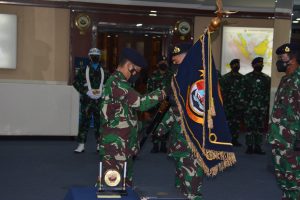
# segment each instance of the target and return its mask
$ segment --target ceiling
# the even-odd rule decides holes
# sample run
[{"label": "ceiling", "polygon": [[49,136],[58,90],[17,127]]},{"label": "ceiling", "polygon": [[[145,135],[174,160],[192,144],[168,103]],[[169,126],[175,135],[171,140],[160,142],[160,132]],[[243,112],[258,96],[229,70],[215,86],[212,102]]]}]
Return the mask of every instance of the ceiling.
[{"label": "ceiling", "polygon": [[[236,11],[255,12],[274,12],[276,5],[276,12],[282,13],[287,13],[291,14],[293,11],[293,20],[300,17],[300,0],[249,0],[232,0],[223,0],[223,9],[226,10]],[[100,3],[109,4],[130,5],[134,5],[154,7],[163,7],[184,8],[204,10],[216,10],[216,0],[50,0],[50,1],[73,2],[81,2]],[[300,26],[300,23],[294,25],[296,26]],[[294,2],[294,11],[292,6]]]},{"label": "ceiling", "polygon": [[[113,4],[128,5],[139,5],[146,6],[165,7],[188,8],[194,9],[211,10],[215,10],[216,6],[216,0],[69,0],[72,1],[84,2],[103,3]],[[249,3],[249,0],[224,0],[223,3],[224,10],[236,10],[243,11],[266,12],[274,12],[274,4],[275,6],[274,0],[251,0],[251,3]],[[56,0],[59,1],[66,1],[64,0]]]}]

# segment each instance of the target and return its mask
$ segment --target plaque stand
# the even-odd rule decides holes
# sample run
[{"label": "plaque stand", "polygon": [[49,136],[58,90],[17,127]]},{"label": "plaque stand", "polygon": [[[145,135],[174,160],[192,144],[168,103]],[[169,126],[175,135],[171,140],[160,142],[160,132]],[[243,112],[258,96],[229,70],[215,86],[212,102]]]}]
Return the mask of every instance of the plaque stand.
[{"label": "plaque stand", "polygon": [[127,162],[125,161],[123,165],[123,176],[121,178],[121,172],[122,170],[118,170],[116,167],[107,169],[103,168],[102,162],[100,162],[99,167],[98,191],[96,192],[97,198],[120,198],[123,196],[127,196],[126,185],[126,178]]}]

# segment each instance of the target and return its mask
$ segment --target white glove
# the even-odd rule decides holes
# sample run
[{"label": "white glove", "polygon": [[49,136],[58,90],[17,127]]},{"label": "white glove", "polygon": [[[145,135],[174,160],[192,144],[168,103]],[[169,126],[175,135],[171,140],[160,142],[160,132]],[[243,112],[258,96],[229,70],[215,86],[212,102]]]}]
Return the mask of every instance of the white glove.
[{"label": "white glove", "polygon": [[96,99],[94,93],[93,95],[92,91],[89,90],[86,94],[92,99]]},{"label": "white glove", "polygon": [[102,95],[102,90],[100,90],[101,91],[97,94],[93,96],[97,99],[99,99]]},{"label": "white glove", "polygon": [[100,98],[101,97],[101,93],[96,95],[94,95],[92,91],[89,90],[86,94],[92,99],[96,100]]}]

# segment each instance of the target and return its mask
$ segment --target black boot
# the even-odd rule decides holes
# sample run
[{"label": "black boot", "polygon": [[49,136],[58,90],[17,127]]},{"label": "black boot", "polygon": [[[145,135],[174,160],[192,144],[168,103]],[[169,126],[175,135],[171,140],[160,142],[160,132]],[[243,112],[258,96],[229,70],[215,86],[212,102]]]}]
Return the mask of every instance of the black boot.
[{"label": "black boot", "polygon": [[253,151],[255,154],[264,155],[266,154],[261,148],[259,145],[255,145],[254,151]]},{"label": "black boot", "polygon": [[167,152],[166,142],[161,142],[160,151],[160,152],[164,153],[168,153]]},{"label": "black boot", "polygon": [[248,145],[247,149],[245,153],[248,154],[253,154],[253,146],[252,145]]},{"label": "black boot", "polygon": [[159,151],[159,144],[157,143],[153,143],[153,147],[151,151],[149,152],[154,153],[158,153]]}]

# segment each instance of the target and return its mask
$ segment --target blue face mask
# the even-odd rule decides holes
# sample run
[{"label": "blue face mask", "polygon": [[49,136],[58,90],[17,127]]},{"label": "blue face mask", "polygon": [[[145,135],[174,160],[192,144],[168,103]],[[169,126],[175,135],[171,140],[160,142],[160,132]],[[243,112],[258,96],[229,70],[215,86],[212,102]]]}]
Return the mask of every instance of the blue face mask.
[{"label": "blue face mask", "polygon": [[93,63],[91,64],[95,71],[98,67],[100,65],[98,64],[100,63]]}]

